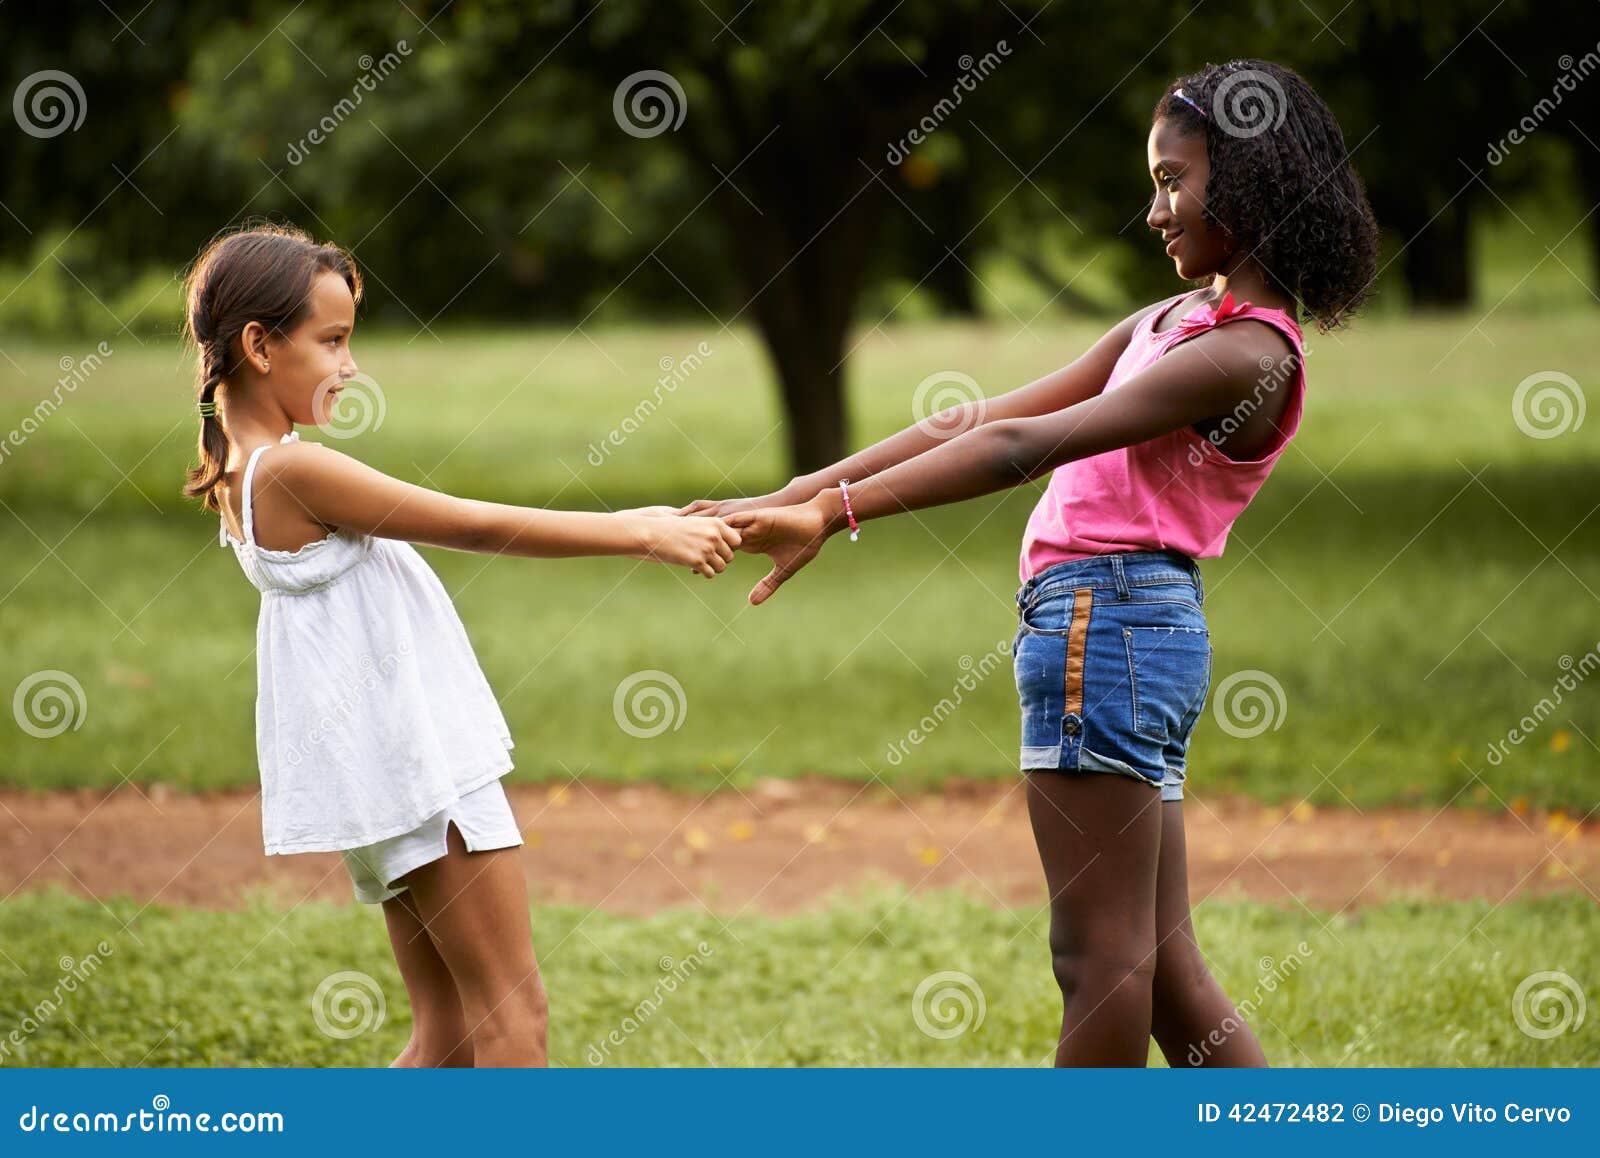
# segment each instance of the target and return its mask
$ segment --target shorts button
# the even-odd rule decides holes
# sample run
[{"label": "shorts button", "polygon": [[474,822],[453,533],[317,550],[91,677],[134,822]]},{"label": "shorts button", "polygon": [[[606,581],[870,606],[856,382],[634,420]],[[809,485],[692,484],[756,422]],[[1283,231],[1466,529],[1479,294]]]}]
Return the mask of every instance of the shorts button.
[{"label": "shorts button", "polygon": [[1081,729],[1081,722],[1076,718],[1069,717],[1064,723],[1064,730],[1067,735],[1077,735]]}]

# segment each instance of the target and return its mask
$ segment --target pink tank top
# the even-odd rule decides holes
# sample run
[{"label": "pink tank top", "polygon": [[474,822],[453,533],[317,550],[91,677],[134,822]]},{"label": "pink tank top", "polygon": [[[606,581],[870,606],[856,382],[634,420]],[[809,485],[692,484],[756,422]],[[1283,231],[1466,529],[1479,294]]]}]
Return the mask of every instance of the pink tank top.
[{"label": "pink tank top", "polygon": [[1197,559],[1221,555],[1229,529],[1260,488],[1300,425],[1305,380],[1302,330],[1288,312],[1235,302],[1230,293],[1214,306],[1202,307],[1162,333],[1153,328],[1186,293],[1167,300],[1140,320],[1104,388],[1107,392],[1144,370],[1177,345],[1216,326],[1244,318],[1260,320],[1283,333],[1293,346],[1295,358],[1263,359],[1259,396],[1286,382],[1290,390],[1273,444],[1263,457],[1236,461],[1189,425],[1141,443],[1061,465],[1054,472],[1026,527],[1019,570],[1024,581],[1059,562],[1117,552],[1174,549]]}]

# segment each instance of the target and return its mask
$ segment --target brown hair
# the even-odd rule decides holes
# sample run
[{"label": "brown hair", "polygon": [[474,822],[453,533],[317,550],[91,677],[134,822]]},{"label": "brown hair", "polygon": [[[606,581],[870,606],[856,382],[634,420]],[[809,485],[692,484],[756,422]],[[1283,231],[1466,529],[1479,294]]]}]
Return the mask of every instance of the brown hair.
[{"label": "brown hair", "polygon": [[[257,321],[270,333],[281,335],[299,323],[307,312],[312,284],[321,273],[332,272],[343,278],[358,303],[362,292],[361,277],[352,257],[337,245],[316,243],[301,230],[286,226],[266,225],[221,235],[205,247],[187,276],[185,336],[197,352],[197,403],[213,402],[217,388],[237,367],[235,346],[248,322]],[[198,443],[199,465],[188,469],[183,495],[201,498],[204,508],[218,513],[222,509],[214,492],[225,472],[231,442],[220,416],[202,417]]]}]

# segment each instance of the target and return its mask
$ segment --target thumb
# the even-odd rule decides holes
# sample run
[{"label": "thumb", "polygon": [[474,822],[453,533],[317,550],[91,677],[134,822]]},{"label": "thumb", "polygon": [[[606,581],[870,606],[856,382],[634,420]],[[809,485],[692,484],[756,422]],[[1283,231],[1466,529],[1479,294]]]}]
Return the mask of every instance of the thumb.
[{"label": "thumb", "polygon": [[753,605],[760,605],[773,595],[789,577],[789,573],[781,567],[774,567],[752,590],[749,595],[749,602]]}]

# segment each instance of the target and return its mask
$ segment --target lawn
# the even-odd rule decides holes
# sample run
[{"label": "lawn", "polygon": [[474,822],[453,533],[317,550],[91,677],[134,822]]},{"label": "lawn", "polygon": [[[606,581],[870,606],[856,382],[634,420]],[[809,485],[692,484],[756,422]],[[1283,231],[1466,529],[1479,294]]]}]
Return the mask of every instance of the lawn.
[{"label": "lawn", "polygon": [[[1220,558],[1204,563],[1217,685],[1237,672],[1274,691],[1273,725],[1255,736],[1233,735],[1209,711],[1196,734],[1189,775],[1194,789],[1333,804],[1403,802],[1590,809],[1600,794],[1600,703],[1594,680],[1560,693],[1556,681],[1598,645],[1594,601],[1600,588],[1600,461],[1586,427],[1555,438],[1530,438],[1512,418],[1512,393],[1531,373],[1559,369],[1583,379],[1595,326],[1592,309],[1413,319],[1377,317],[1338,337],[1310,335],[1311,386],[1303,431]],[[715,584],[628,560],[540,562],[425,551],[452,593],[517,739],[518,778],[647,779],[697,788],[812,772],[914,786],[1014,774],[1017,715],[1007,664],[982,661],[1013,639],[1016,550],[1035,487],[1004,496],[870,526],[856,545],[841,539],[768,607],[748,608],[743,595],[763,569],[749,558]],[[45,788],[160,782],[203,789],[253,784],[254,591],[216,540],[216,523],[176,497],[195,437],[186,366],[175,345],[120,335],[90,371],[83,349],[9,343],[0,394],[14,423],[50,392],[70,356],[84,381],[0,463],[0,691],[10,696],[32,672],[65,671],[84,692],[71,729],[46,740],[7,725],[0,741],[0,783]],[[498,501],[601,509],[763,489],[780,480],[782,441],[764,357],[752,332],[707,325],[656,328],[356,334],[355,355],[383,389],[382,426],[334,445],[412,481]],[[1026,333],[1014,325],[907,324],[865,334],[851,367],[858,442],[908,423],[918,382],[937,370],[962,370],[992,394],[1057,367],[1094,338],[1089,324],[1040,319]],[[638,671],[665,671],[683,692],[673,728],[646,739],[620,727],[612,711],[617,686]],[[629,420],[671,358],[677,366],[703,341],[710,351],[635,429]],[[887,754],[947,698],[961,706],[896,763]],[[1485,753],[1534,712],[1528,737],[1491,764]]]},{"label": "lawn", "polygon": [[[534,929],[552,999],[551,1060],[565,1066],[1040,1065],[1048,1062],[1059,1014],[1040,914],[1003,911],[955,892],[918,898],[880,893],[809,915],[779,919],[741,917],[725,925],[709,914],[680,911],[641,920],[567,909],[535,909]],[[406,1040],[410,1014],[376,911],[314,902],[286,911],[266,907],[230,912],[161,909],[34,893],[0,906],[1,1065],[383,1065]],[[1600,1021],[1577,1017],[1572,985],[1600,976],[1600,910],[1585,897],[1507,903],[1393,903],[1336,916],[1235,901],[1206,902],[1196,911],[1197,933],[1229,995],[1248,1015],[1274,1065],[1600,1066]]]}]

